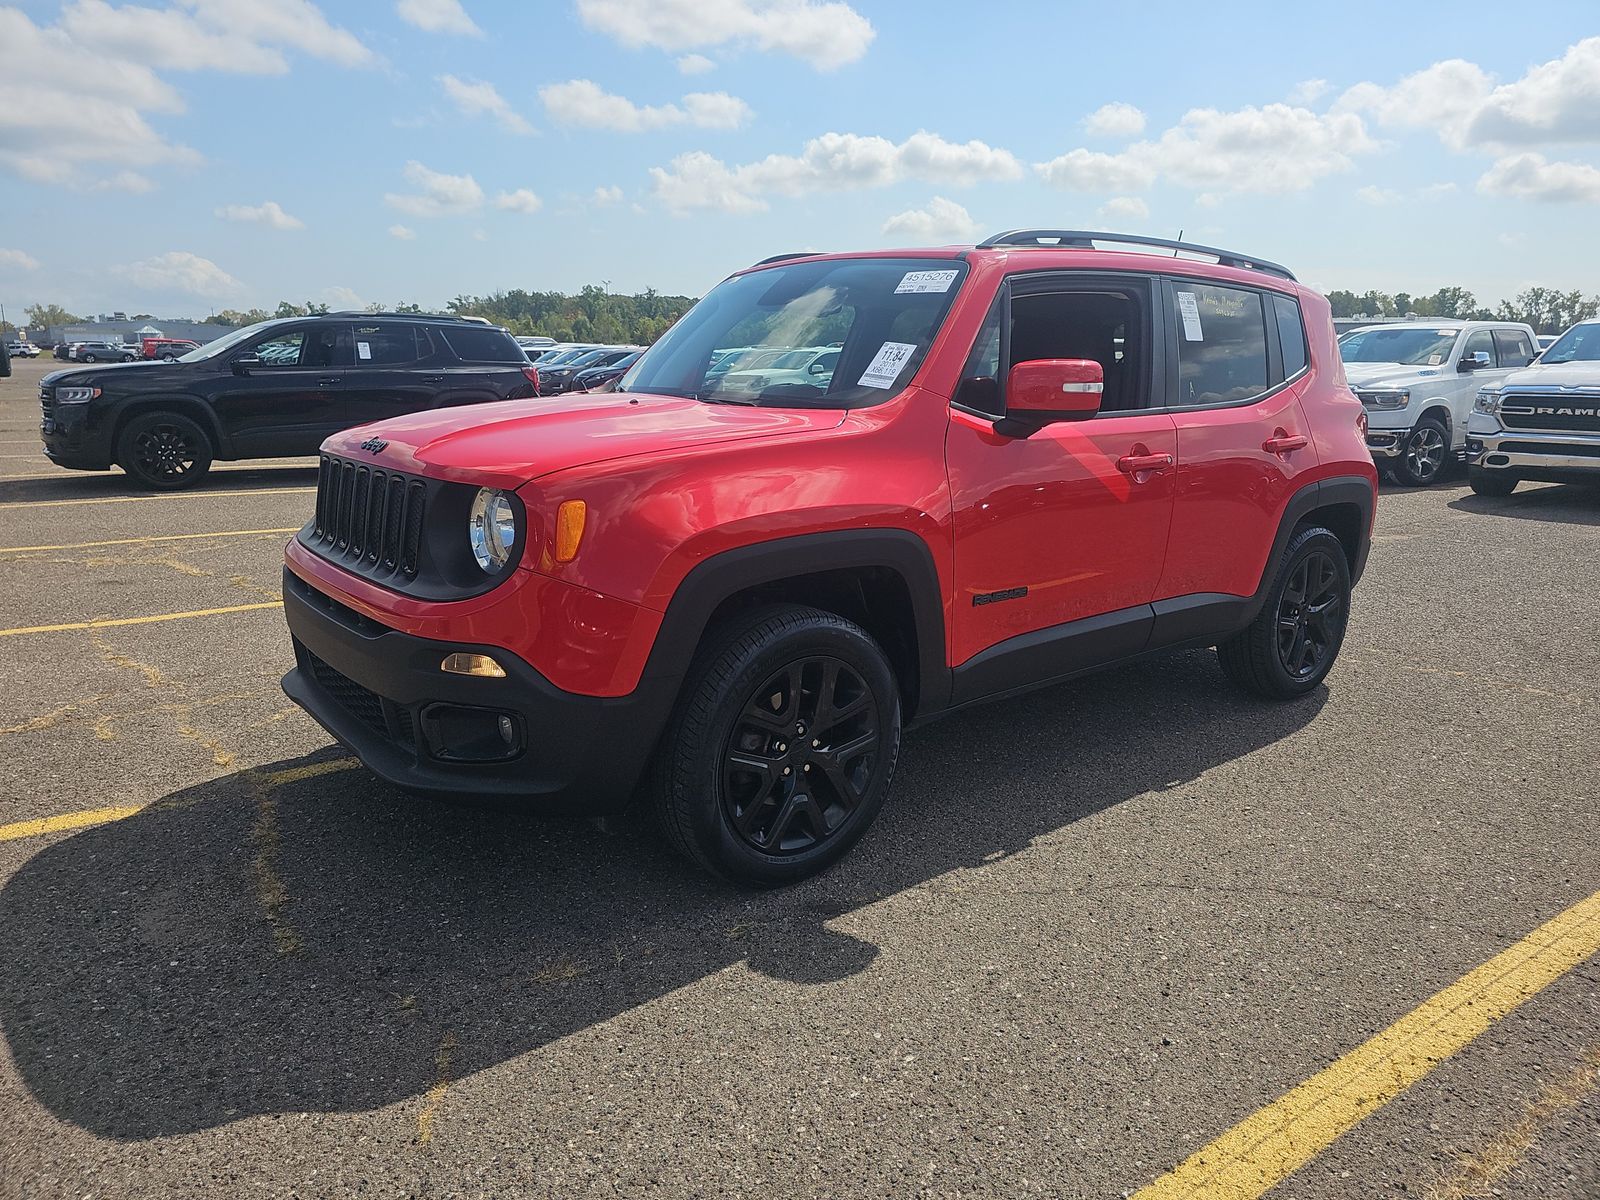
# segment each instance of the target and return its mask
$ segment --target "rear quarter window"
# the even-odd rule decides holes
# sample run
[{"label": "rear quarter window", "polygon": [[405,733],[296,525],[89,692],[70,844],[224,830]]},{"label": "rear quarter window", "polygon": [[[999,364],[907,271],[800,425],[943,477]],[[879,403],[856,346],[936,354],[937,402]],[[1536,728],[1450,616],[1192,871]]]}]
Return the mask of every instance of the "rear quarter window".
[{"label": "rear quarter window", "polygon": [[519,364],[525,361],[526,356],[509,333],[498,329],[462,326],[442,328],[438,331],[455,355],[464,362],[480,363]]},{"label": "rear quarter window", "polygon": [[1280,340],[1284,378],[1290,379],[1306,368],[1308,360],[1303,322],[1298,303],[1290,297],[1273,294],[1272,301]]}]

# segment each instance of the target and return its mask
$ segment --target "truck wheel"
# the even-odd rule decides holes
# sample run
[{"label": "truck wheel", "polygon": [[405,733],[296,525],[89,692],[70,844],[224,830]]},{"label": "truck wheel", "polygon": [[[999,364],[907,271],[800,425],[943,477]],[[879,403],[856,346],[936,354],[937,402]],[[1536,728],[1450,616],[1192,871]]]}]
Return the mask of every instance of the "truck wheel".
[{"label": "truck wheel", "polygon": [[901,708],[895,677],[883,651],[863,629],[836,614],[786,604],[750,610],[719,630],[702,648],[691,667],[655,761],[651,791],[659,821],[678,850],[713,873],[740,884],[765,887],[794,883],[821,871],[845,854],[873,822],[890,787],[901,736]]},{"label": "truck wheel", "polygon": [[197,484],[209,471],[214,456],[210,441],[203,429],[189,417],[168,411],[139,414],[126,423],[118,439],[116,460],[136,483],[146,488],[157,490],[179,490]]},{"label": "truck wheel", "polygon": [[1490,497],[1504,497],[1512,494],[1520,480],[1514,475],[1502,470],[1491,471],[1476,467],[1470,467],[1468,474],[1469,485],[1475,494]]},{"label": "truck wheel", "polygon": [[1425,486],[1435,482],[1444,474],[1450,455],[1450,434],[1443,422],[1433,416],[1424,416],[1404,440],[1401,453],[1394,461],[1392,471],[1397,482],[1414,486]]},{"label": "truck wheel", "polygon": [[1331,668],[1342,645],[1349,613],[1351,586],[1344,548],[1332,531],[1310,525],[1296,532],[1286,549],[1264,606],[1250,626],[1216,648],[1224,673],[1242,689],[1269,699],[1291,699],[1304,695],[1318,686]]}]

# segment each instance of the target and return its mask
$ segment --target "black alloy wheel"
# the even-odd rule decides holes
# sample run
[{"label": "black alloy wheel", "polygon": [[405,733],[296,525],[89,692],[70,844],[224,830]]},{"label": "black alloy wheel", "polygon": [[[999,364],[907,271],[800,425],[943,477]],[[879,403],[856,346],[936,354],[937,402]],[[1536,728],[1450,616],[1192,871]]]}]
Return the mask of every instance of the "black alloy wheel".
[{"label": "black alloy wheel", "polygon": [[209,472],[213,455],[210,441],[198,424],[183,414],[156,412],[136,416],[124,428],[118,440],[117,461],[132,479],[146,487],[158,490],[176,490],[192,486]]},{"label": "black alloy wheel", "polygon": [[1345,617],[1344,592],[1341,573],[1327,552],[1315,551],[1302,557],[1293,567],[1279,603],[1277,627],[1277,643],[1279,660],[1292,679],[1299,681],[1315,677],[1336,649],[1342,636]]},{"label": "black alloy wheel", "polygon": [[871,784],[880,748],[882,720],[874,694],[859,672],[836,657],[810,656],[791,662],[754,690],[733,724],[724,756],[722,800],[729,823],[744,841],[763,854],[787,857],[814,849],[840,829],[860,805]]}]

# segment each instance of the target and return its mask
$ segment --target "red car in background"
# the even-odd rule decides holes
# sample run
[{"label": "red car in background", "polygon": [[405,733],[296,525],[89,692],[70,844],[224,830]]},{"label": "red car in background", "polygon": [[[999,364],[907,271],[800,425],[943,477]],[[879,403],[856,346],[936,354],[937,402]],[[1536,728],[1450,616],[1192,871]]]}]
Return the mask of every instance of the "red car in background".
[{"label": "red car in background", "polygon": [[144,338],[142,344],[142,357],[147,360],[160,360],[171,361],[199,347],[199,342],[187,339],[157,338]]}]

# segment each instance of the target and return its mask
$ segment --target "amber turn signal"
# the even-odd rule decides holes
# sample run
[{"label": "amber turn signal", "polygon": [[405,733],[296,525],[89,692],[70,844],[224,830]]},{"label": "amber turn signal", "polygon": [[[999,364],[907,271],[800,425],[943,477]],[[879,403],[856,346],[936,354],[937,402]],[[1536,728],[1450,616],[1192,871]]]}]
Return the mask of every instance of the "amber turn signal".
[{"label": "amber turn signal", "polygon": [[586,502],[579,500],[567,500],[560,504],[557,515],[555,533],[554,557],[557,563],[569,563],[577,556],[585,529],[587,510]]},{"label": "amber turn signal", "polygon": [[443,672],[477,677],[494,678],[506,678],[506,672],[496,660],[489,656],[475,653],[454,652],[444,657],[440,668]]}]

